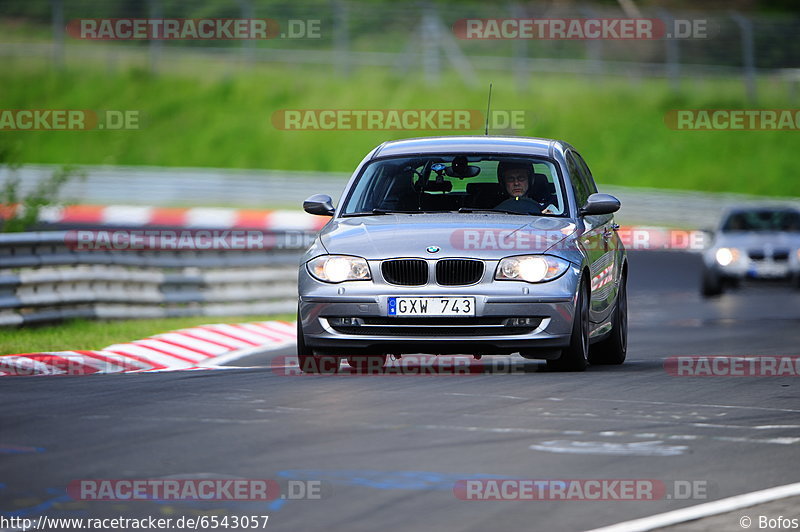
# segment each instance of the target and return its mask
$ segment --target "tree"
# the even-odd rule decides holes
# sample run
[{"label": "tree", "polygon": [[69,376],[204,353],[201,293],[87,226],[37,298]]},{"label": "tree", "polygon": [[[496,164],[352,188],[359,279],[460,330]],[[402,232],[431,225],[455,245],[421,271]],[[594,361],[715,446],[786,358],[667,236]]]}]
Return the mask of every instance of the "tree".
[{"label": "tree", "polygon": [[49,176],[39,181],[33,189],[24,194],[22,192],[22,180],[16,171],[20,165],[13,162],[12,152],[10,148],[0,144],[0,170],[4,167],[7,171],[7,178],[0,189],[0,232],[19,232],[28,230],[38,221],[42,208],[59,204],[59,194],[63,186],[75,177],[84,177],[76,169],[64,166],[56,170]]}]

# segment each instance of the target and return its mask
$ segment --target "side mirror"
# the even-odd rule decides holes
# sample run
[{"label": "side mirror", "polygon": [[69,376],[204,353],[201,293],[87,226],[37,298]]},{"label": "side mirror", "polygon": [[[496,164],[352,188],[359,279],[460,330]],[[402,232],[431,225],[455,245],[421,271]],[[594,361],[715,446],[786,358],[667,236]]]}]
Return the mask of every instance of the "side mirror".
[{"label": "side mirror", "polygon": [[324,216],[333,216],[335,209],[332,203],[332,199],[330,196],[322,194],[318,194],[310,197],[303,201],[303,207],[304,211],[310,214]]},{"label": "side mirror", "polygon": [[612,214],[620,209],[620,201],[616,198],[608,194],[598,193],[594,193],[588,197],[586,204],[580,209],[580,215],[601,215]]},{"label": "side mirror", "polygon": [[703,249],[706,249],[712,245],[716,237],[717,233],[715,229],[711,228],[704,228],[697,231],[701,234]]}]

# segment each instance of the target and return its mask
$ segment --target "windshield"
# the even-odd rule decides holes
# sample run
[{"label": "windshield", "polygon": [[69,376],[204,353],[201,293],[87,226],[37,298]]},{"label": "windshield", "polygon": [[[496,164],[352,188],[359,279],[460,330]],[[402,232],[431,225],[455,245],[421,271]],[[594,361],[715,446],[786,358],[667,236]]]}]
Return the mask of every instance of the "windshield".
[{"label": "windshield", "polygon": [[567,216],[566,201],[556,165],[547,159],[488,155],[463,155],[459,154],[394,158],[375,161],[367,166],[346,199],[342,211],[343,216],[381,214],[388,212],[472,212],[489,210],[507,214]]},{"label": "windshield", "polygon": [[755,211],[736,212],[731,214],[724,223],[722,228],[723,232],[750,231],[773,232],[800,232],[800,213],[792,210],[753,210]]}]

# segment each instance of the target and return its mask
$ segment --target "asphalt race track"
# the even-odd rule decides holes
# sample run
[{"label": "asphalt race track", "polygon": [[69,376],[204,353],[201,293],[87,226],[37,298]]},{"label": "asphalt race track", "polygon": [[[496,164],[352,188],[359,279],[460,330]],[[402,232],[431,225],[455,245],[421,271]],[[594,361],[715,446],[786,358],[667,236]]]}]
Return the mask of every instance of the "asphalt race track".
[{"label": "asphalt race track", "polygon": [[[705,499],[678,499],[673,481],[699,481],[711,500],[798,481],[800,450],[799,380],[791,377],[676,377],[664,371],[664,358],[679,355],[797,355],[800,344],[800,292],[771,287],[727,294],[714,301],[701,300],[698,288],[699,256],[673,252],[631,253],[629,362],[619,367],[593,367],[581,374],[547,373],[543,363],[514,357],[514,372],[498,371],[479,375],[374,376],[343,373],[338,376],[285,376],[270,367],[270,360],[286,351],[253,356],[233,363],[238,369],[77,377],[4,378],[0,383],[0,511],[7,516],[88,517],[269,515],[268,531],[529,531],[584,530],[701,503]],[[321,500],[277,500],[270,502],[228,502],[74,501],[65,496],[65,487],[77,479],[198,478],[202,477],[321,481]],[[485,479],[654,479],[667,485],[668,496],[656,501],[465,501],[453,495],[457,479]],[[737,520],[724,529],[741,530]]]}]

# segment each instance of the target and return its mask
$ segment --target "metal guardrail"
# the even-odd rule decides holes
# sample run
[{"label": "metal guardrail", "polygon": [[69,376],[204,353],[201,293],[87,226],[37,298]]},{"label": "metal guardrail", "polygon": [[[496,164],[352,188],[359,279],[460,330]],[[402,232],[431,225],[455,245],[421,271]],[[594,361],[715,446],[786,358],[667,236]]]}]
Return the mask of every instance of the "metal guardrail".
[{"label": "metal guardrail", "polygon": [[[81,166],[80,170],[86,178],[70,180],[60,191],[62,200],[93,204],[108,205],[118,203],[129,205],[172,206],[224,205],[261,208],[294,206],[298,211],[303,200],[313,193],[325,193],[337,199],[350,177],[349,173],[273,170],[255,170],[134,166]],[[27,164],[13,171],[6,166],[0,166],[0,186],[15,175],[20,179],[20,193],[24,195],[32,191],[40,181],[49,177],[60,166]]]},{"label": "metal guardrail", "polygon": [[600,183],[598,187],[600,191],[614,195],[620,200],[622,208],[615,216],[621,223],[671,227],[689,229],[712,229],[717,227],[725,210],[733,206],[750,205],[791,205],[800,208],[800,198],[792,197],[776,197],[741,194],[631,187],[607,186]]},{"label": "metal guardrail", "polygon": [[[321,193],[330,195],[336,204],[350,174],[339,173],[190,168],[82,166],[87,179],[68,183],[62,192],[62,198],[90,204],[167,205],[185,204],[194,206],[227,204],[242,207],[294,207],[300,213],[301,202],[311,194]],[[622,203],[622,208],[617,217],[620,223],[691,228],[710,228],[716,226],[724,209],[730,206],[745,203],[793,204],[800,205],[800,198],[770,197],[739,194],[613,186],[604,185],[601,180],[599,190],[618,196]],[[22,181],[21,193],[27,193],[58,167],[49,165],[28,165],[16,170]],[[42,222],[54,221],[53,209],[44,209]],[[10,171],[0,166],[0,185],[10,177]]]},{"label": "metal guardrail", "polygon": [[267,250],[156,250],[141,251],[119,250],[75,250],[68,243],[68,232],[59,231],[0,235],[0,327],[54,321],[71,318],[151,318],[205,315],[269,314],[294,311],[296,304],[296,283],[299,248],[282,246]]}]

